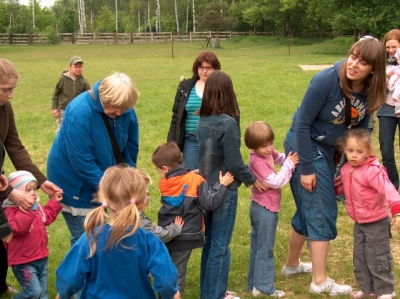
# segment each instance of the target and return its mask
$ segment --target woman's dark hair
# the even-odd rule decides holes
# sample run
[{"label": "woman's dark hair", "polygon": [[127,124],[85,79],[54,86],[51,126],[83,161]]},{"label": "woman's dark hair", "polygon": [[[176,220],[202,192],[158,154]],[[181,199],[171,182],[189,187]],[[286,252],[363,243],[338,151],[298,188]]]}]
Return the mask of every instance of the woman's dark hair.
[{"label": "woman's dark hair", "polygon": [[235,93],[233,88],[233,84],[231,78],[225,72],[221,71],[214,71],[208,78],[205,84],[203,95],[202,102],[199,112],[199,116],[205,116],[213,114],[219,115],[223,113],[231,116],[240,114],[239,113],[235,104]]},{"label": "woman's dark hair", "polygon": [[204,61],[211,65],[214,69],[215,70],[220,70],[221,66],[219,61],[217,57],[213,52],[206,51],[199,54],[194,62],[192,67],[193,77],[200,79],[198,72],[198,68],[201,66]]}]

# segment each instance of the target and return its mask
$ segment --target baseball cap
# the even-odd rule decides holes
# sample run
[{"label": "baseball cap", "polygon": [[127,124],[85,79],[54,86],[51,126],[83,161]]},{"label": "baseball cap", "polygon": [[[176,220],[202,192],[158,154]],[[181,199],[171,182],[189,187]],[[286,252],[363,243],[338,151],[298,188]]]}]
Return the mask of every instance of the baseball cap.
[{"label": "baseball cap", "polygon": [[83,63],[83,59],[81,57],[77,56],[73,56],[70,60],[70,65],[73,65],[80,62],[81,63]]}]

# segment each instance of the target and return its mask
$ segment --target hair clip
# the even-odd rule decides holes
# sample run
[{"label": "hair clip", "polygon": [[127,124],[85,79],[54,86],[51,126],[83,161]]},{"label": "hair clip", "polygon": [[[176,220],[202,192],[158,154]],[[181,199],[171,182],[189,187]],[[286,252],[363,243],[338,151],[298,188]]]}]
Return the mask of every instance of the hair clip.
[{"label": "hair clip", "polygon": [[135,204],[136,202],[135,198],[131,198],[130,201],[130,203]]},{"label": "hair clip", "polygon": [[107,208],[108,204],[107,206],[107,202],[104,201],[102,204],[103,207],[106,208]]}]

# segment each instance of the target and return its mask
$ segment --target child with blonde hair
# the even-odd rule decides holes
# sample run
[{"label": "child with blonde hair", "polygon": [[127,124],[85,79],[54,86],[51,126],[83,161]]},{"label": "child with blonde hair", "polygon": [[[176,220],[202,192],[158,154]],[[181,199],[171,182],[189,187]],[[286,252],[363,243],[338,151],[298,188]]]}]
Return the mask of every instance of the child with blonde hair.
[{"label": "child with blonde hair", "polygon": [[[398,231],[400,228],[400,196],[396,189],[389,179],[386,170],[372,153],[371,136],[368,131],[360,128],[346,131],[343,148],[348,162],[341,168],[341,176],[336,179],[336,193],[346,195],[346,208],[349,215],[355,222],[353,231],[354,237],[354,249],[353,253],[354,273],[361,290],[351,293],[353,299],[366,298],[391,299],[395,297],[394,286],[395,281],[392,272],[393,264],[390,243],[390,224]],[[391,207],[392,219],[389,214],[389,207]]]},{"label": "child with blonde hair", "polygon": [[[273,297],[281,298],[285,296],[284,291],[276,290],[274,286],[275,274],[275,265],[273,249],[274,245],[281,199],[281,188],[289,182],[296,165],[300,162],[297,153],[290,152],[287,157],[274,149],[274,133],[271,127],[266,123],[262,121],[258,121],[250,124],[245,132],[244,140],[247,147],[251,150],[250,154],[249,167],[259,181],[269,188],[265,191],[260,191],[254,187],[252,189],[250,215],[252,229],[251,234],[251,240],[250,257],[248,277],[248,289],[255,298],[265,293]],[[300,263],[309,273],[312,269],[311,264]],[[278,173],[273,169],[275,164],[283,165]]]},{"label": "child with blonde hair", "polygon": [[[148,183],[145,172],[123,165],[119,165],[108,168],[100,181],[97,201],[102,205],[88,214],[84,223],[85,232],[70,250],[56,271],[56,285],[60,299],[69,298],[82,289],[82,296],[92,298],[138,298],[156,298],[155,292],[159,293],[163,298],[174,299],[180,299],[177,283],[177,271],[172,262],[165,246],[157,236],[140,228],[140,213],[137,207],[146,200]],[[150,273],[154,279],[154,290],[148,277]]]}]

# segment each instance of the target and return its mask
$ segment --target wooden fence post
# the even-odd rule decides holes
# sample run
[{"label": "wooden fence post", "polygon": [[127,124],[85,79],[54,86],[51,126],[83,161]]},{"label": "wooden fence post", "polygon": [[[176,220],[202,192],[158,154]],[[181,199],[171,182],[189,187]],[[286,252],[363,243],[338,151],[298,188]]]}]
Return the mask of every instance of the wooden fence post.
[{"label": "wooden fence post", "polygon": [[75,35],[73,31],[71,34],[71,40],[72,44],[75,44]]},{"label": "wooden fence post", "polygon": [[118,36],[117,32],[114,31],[113,36],[114,43],[118,43]]},{"label": "wooden fence post", "polygon": [[131,31],[130,34],[129,40],[132,45],[133,42],[133,34]]},{"label": "wooden fence post", "polygon": [[9,44],[12,45],[13,44],[13,40],[12,33],[10,33],[9,36]]}]

